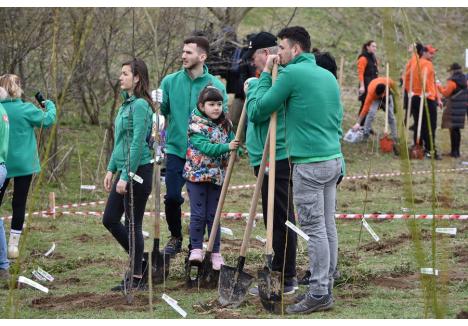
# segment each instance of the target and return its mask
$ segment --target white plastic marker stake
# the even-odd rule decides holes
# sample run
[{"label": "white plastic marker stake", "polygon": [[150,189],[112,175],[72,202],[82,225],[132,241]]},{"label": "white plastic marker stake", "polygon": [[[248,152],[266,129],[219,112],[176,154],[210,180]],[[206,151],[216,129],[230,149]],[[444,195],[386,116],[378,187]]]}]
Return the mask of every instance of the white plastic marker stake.
[{"label": "white plastic marker stake", "polygon": [[54,241],[50,249],[45,253],[44,252],[44,256],[48,257],[55,249],[56,247],[56,245]]},{"label": "white plastic marker stake", "polygon": [[161,298],[165,301],[184,318],[187,316],[187,312],[182,309],[178,304],[176,300],[173,299],[164,293]]},{"label": "white plastic marker stake", "polygon": [[81,184],[80,189],[85,190],[95,190],[96,188],[96,186],[94,185],[82,185]]},{"label": "white plastic marker stake", "polygon": [[257,235],[256,238],[257,240],[263,243],[266,243],[266,239],[262,238],[261,236]]},{"label": "white plastic marker stake", "polygon": [[457,232],[457,228],[436,228],[435,231],[436,233],[440,233],[447,234],[455,236]]},{"label": "white plastic marker stake", "polygon": [[47,280],[50,282],[54,281],[54,277],[49,274],[49,273],[42,269],[43,268],[38,267],[37,270],[37,272]]},{"label": "white plastic marker stake", "polygon": [[287,226],[292,230],[302,237],[304,239],[307,241],[309,241],[309,236],[306,234],[301,230],[289,221],[288,221],[284,224]]},{"label": "white plastic marker stake", "polygon": [[226,227],[221,227],[221,233],[227,234],[228,235],[233,236],[233,231],[230,229]]},{"label": "white plastic marker stake", "polygon": [[370,226],[365,219],[362,219],[362,222],[364,226],[368,231],[374,239],[374,240],[378,242],[380,240],[376,233],[373,230]]},{"label": "white plastic marker stake", "polygon": [[132,172],[130,172],[129,175],[132,179],[141,184],[143,184],[143,179],[139,176],[135,174]]},{"label": "white plastic marker stake", "polygon": [[35,270],[33,270],[32,273],[34,277],[40,281],[47,281],[47,279],[38,272]]},{"label": "white plastic marker stake", "polygon": [[34,281],[25,277],[21,276],[19,276],[18,281],[19,283],[23,283],[33,287],[43,292],[48,293],[49,291],[49,289]]},{"label": "white plastic marker stake", "polygon": [[433,275],[438,276],[439,272],[437,269],[433,270],[433,268],[421,268],[420,273],[421,271],[421,274]]}]

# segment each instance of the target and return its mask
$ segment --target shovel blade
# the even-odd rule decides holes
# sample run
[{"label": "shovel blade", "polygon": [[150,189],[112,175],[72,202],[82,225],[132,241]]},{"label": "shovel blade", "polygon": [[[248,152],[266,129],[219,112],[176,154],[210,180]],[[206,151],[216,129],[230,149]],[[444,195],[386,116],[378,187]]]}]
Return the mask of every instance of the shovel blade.
[{"label": "shovel blade", "polygon": [[222,265],[220,270],[218,291],[219,295],[218,302],[223,306],[233,308],[237,308],[243,301],[254,279],[254,277],[247,273],[243,271],[233,267]]},{"label": "shovel blade", "polygon": [[258,286],[260,299],[263,306],[266,310],[273,313],[280,314],[281,312],[281,301],[282,297],[281,286],[281,273],[272,271],[266,266],[264,268],[258,271]]},{"label": "shovel blade", "polygon": [[218,286],[219,274],[219,270],[214,270],[212,266],[211,257],[211,253],[207,252],[201,264],[199,271],[199,283],[201,288],[214,289]]},{"label": "shovel blade", "polygon": [[158,250],[159,251],[153,251],[152,263],[153,267],[152,274],[153,281],[155,284],[159,284],[163,283],[166,278],[167,280],[168,274],[169,276],[170,260],[170,255],[168,254],[162,253]]},{"label": "shovel blade", "polygon": [[393,151],[393,145],[394,143],[392,139],[386,134],[380,139],[380,147],[381,151],[385,153],[389,153]]},{"label": "shovel blade", "polygon": [[411,159],[415,159],[422,160],[424,157],[424,152],[421,146],[417,145],[415,145],[411,147],[410,152],[410,157]]}]

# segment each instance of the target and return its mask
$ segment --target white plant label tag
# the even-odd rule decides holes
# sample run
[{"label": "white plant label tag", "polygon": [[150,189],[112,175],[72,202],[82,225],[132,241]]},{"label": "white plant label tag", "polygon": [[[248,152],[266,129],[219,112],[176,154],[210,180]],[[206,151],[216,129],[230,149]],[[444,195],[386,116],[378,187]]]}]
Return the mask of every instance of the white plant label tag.
[{"label": "white plant label tag", "polygon": [[94,185],[81,185],[80,189],[87,190],[95,190],[96,188],[96,186]]},{"label": "white plant label tag", "polygon": [[163,301],[164,300],[176,311],[184,318],[187,316],[187,312],[180,307],[177,303],[177,301],[173,299],[164,293],[162,296]]},{"label": "white plant label tag", "polygon": [[142,233],[143,237],[148,238],[149,238],[149,232],[145,231],[142,231]]},{"label": "white plant label tag", "polygon": [[262,238],[262,237],[258,235],[254,238],[263,243],[266,243],[266,239]]},{"label": "white plant label tag", "polygon": [[40,281],[47,281],[46,278],[45,278],[38,272],[34,270],[33,269],[32,273],[34,277]]},{"label": "white plant label tag", "polygon": [[51,282],[54,281],[54,277],[49,274],[49,273],[42,269],[43,268],[38,267],[37,270],[38,273],[40,274],[46,279]]},{"label": "white plant label tag", "polygon": [[44,256],[48,257],[55,249],[56,247],[56,245],[54,241],[50,249],[45,253],[44,252]]},{"label": "white plant label tag", "polygon": [[233,236],[233,231],[229,228],[225,227],[221,227],[221,233],[227,234],[228,235]]},{"label": "white plant label tag", "polygon": [[49,291],[49,289],[34,281],[25,277],[21,276],[19,276],[18,281],[19,283],[23,283],[33,287],[43,292],[48,293]]},{"label": "white plant label tag", "polygon": [[132,172],[130,172],[129,175],[132,179],[141,184],[143,183],[143,179],[141,177],[137,175]]},{"label": "white plant label tag", "polygon": [[435,232],[438,233],[440,233],[452,235],[456,235],[457,231],[457,228],[436,228]]},{"label": "white plant label tag", "polygon": [[438,276],[439,272],[437,269],[433,270],[433,268],[421,268],[420,273],[421,271],[421,274],[433,275]]},{"label": "white plant label tag", "polygon": [[362,222],[364,226],[374,239],[374,240],[378,242],[380,239],[370,226],[364,218],[363,217]]},{"label": "white plant label tag", "polygon": [[302,237],[304,240],[309,241],[310,237],[306,234],[296,226],[289,221],[288,221],[284,224],[287,226],[292,230]]}]

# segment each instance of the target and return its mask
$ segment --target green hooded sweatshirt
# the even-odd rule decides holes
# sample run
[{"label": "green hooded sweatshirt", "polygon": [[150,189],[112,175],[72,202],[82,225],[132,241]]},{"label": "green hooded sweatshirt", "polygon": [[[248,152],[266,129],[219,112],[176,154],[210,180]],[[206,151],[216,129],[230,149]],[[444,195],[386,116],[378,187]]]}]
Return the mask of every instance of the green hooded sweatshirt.
[{"label": "green hooded sweatshirt", "polygon": [[208,68],[204,66],[202,75],[194,79],[191,78],[186,69],[181,70],[172,74],[168,75],[162,80],[161,87],[163,91],[163,102],[161,105],[161,111],[167,120],[166,149],[166,153],[175,155],[185,160],[187,148],[188,136],[187,132],[190,115],[194,107],[197,107],[198,97],[202,89],[207,85],[211,85],[217,88],[222,92],[224,99],[223,104],[225,113],[227,109],[228,98],[225,87],[220,80],[208,72]]},{"label": "green hooded sweatshirt", "polygon": [[[256,105],[256,95],[258,83],[258,79],[250,79],[246,100],[247,101],[246,108],[249,121],[247,125],[246,138],[246,145],[251,166],[258,166],[260,165],[268,131],[270,119],[269,115],[265,120],[265,117],[261,115]],[[281,104],[277,116],[276,150],[276,161],[288,158],[285,139],[285,131],[284,116],[285,112],[283,103]]]},{"label": "green hooded sweatshirt", "polygon": [[7,178],[13,178],[19,176],[25,176],[40,172],[41,170],[37,148],[37,143],[34,128],[39,127],[48,128],[54,124],[56,120],[56,109],[54,103],[49,100],[45,100],[45,112],[29,102],[24,102],[19,98],[8,98],[1,101],[8,116],[10,126],[8,150],[8,154],[6,162],[7,172]]},{"label": "green hooded sweatshirt", "polygon": [[108,165],[107,170],[114,173],[120,171],[120,179],[125,181],[129,180],[128,172],[136,173],[139,166],[150,163],[152,157],[150,149],[146,139],[151,132],[152,122],[152,109],[146,100],[142,98],[138,98],[133,95],[130,98],[127,93],[123,92],[122,94],[124,101],[115,119],[114,144],[114,148]]},{"label": "green hooded sweatshirt", "polygon": [[0,164],[6,162],[8,152],[9,132],[9,123],[8,116],[2,104],[0,104]]},{"label": "green hooded sweatshirt", "polygon": [[340,139],[342,135],[341,127],[343,115],[343,111],[337,79],[327,70],[320,67],[316,64],[314,55],[309,53],[302,53],[291,61],[286,67],[279,71],[277,81],[272,86],[271,74],[263,72],[259,79],[256,95],[256,104],[259,116],[266,118],[281,107],[281,103],[286,103],[286,145],[293,163],[305,163],[329,160],[335,158],[342,157]]}]

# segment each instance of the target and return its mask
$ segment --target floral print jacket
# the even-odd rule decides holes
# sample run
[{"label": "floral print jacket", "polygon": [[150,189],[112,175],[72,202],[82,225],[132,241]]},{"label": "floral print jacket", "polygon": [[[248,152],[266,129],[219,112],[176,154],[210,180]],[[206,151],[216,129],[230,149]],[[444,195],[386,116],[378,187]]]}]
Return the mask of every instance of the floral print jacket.
[{"label": "floral print jacket", "polygon": [[210,119],[206,117],[196,108],[192,113],[190,118],[188,130],[188,146],[186,154],[186,161],[183,173],[183,177],[190,182],[209,182],[221,186],[224,180],[225,174],[225,169],[227,166],[229,158],[229,142],[235,137],[232,132],[229,133]]}]

